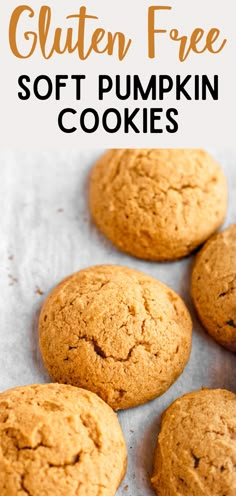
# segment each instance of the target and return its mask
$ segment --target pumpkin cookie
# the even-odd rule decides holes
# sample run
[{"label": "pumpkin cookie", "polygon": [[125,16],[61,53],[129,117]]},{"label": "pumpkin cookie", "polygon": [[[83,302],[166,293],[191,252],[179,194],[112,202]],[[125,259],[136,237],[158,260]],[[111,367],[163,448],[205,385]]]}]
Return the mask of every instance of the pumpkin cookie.
[{"label": "pumpkin cookie", "polygon": [[118,420],[112,409],[93,393],[66,385],[51,384],[20,387],[0,394],[0,496],[63,496],[114,496],[126,470],[126,446]]},{"label": "pumpkin cookie", "polygon": [[185,395],[176,401],[167,409],[162,418],[161,429],[158,439],[152,483],[154,488],[159,496],[227,496],[235,496],[236,492],[236,404],[236,395],[226,390],[204,390]]},{"label": "pumpkin cookie", "polygon": [[206,243],[197,256],[192,275],[192,296],[200,319],[203,325],[209,333],[222,345],[232,351],[236,351],[236,224],[233,225],[213,237]]},{"label": "pumpkin cookie", "polygon": [[181,298],[172,290],[157,280],[138,271],[115,265],[105,265],[92,267],[74,274],[63,281],[54,289],[45,302],[41,312],[39,324],[40,346],[46,368],[53,379],[62,383],[66,383],[85,388],[97,393],[114,409],[128,408],[148,401],[165,392],[181,373],[188,360],[190,351],[192,323],[188,312]]},{"label": "pumpkin cookie", "polygon": [[128,149],[124,150],[111,150],[101,157],[91,172],[90,183],[90,208],[93,219],[104,235],[123,251],[142,259],[159,260],[173,260],[187,255],[206,240],[222,225],[226,213],[227,195],[226,179],[220,167],[210,155],[204,151],[196,149]]}]

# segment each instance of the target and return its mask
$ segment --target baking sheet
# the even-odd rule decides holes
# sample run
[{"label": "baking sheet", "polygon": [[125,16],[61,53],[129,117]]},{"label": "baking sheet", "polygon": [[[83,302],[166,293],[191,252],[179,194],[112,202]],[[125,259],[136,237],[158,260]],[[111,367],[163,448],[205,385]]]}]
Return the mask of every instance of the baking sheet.
[{"label": "baking sheet", "polygon": [[[50,290],[64,277],[75,271],[93,264],[112,263],[126,265],[143,271],[165,282],[182,296],[191,312],[194,325],[191,359],[181,377],[163,396],[143,406],[118,413],[126,439],[129,456],[128,473],[117,494],[129,496],[153,496],[149,483],[155,445],[162,412],[172,401],[186,392],[198,389],[203,386],[226,388],[236,392],[236,356],[217,345],[204,331],[197,319],[189,295],[189,283],[193,256],[175,263],[156,264],[135,259],[119,252],[100,234],[90,220],[87,204],[88,174],[90,168],[103,150],[60,149],[43,151],[21,151],[2,149],[0,153],[0,356],[0,391],[19,385],[51,381],[42,364],[38,348],[37,325],[40,306]],[[236,150],[218,150],[209,150],[221,164],[228,178],[229,190],[229,207],[225,226],[235,221],[236,207]]]}]

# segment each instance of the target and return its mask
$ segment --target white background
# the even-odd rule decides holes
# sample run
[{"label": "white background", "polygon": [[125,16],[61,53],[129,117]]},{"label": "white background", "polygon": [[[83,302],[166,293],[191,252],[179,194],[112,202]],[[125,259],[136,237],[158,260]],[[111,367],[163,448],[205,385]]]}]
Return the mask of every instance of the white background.
[{"label": "white background", "polygon": [[[101,26],[110,31],[122,31],[133,40],[128,54],[124,61],[120,62],[116,58],[105,55],[92,55],[87,61],[81,62],[76,54],[57,56],[47,61],[43,59],[38,49],[31,59],[23,60],[15,59],[10,50],[8,40],[8,29],[10,17],[13,10],[21,2],[14,0],[2,0],[0,7],[0,61],[1,67],[0,90],[0,144],[17,144],[28,148],[32,146],[67,144],[76,144],[80,147],[144,147],[211,146],[215,144],[230,145],[235,141],[235,89],[236,85],[235,70],[235,50],[236,42],[235,19],[235,0],[224,2],[212,0],[199,0],[195,2],[187,0],[161,0],[157,1],[145,0],[121,0],[117,2],[105,0],[88,0],[83,2],[62,0],[43,2],[39,0],[28,2],[37,12],[42,4],[51,5],[53,12],[52,26],[66,27],[65,16],[79,11],[79,6],[86,5],[88,12],[99,17],[99,21],[91,24],[93,28]],[[146,81],[151,74],[183,74],[205,74],[209,75],[220,74],[220,98],[218,103],[211,100],[207,102],[182,101],[177,104],[173,98],[166,100],[164,107],[177,106],[179,110],[179,131],[175,134],[164,134],[142,135],[132,133],[125,135],[121,132],[112,136],[102,131],[90,135],[78,131],[71,135],[62,134],[57,125],[57,117],[60,110],[67,106],[73,107],[79,111],[87,107],[95,107],[100,113],[109,106],[117,106],[122,110],[123,106],[137,107],[137,102],[118,102],[112,93],[102,102],[97,102],[96,82],[97,74],[137,74]],[[200,55],[191,54],[186,62],[179,62],[177,44],[168,40],[166,35],[157,36],[157,58],[153,60],[147,58],[147,19],[148,5],[172,5],[172,12],[160,12],[158,26],[165,29],[178,28],[181,34],[190,34],[194,28],[201,27],[207,30],[213,27],[219,28],[228,41],[223,51],[217,55],[207,53]],[[52,99],[44,102],[38,101],[33,98],[25,102],[18,99],[18,77],[23,74],[29,74],[32,78],[44,73],[52,77],[56,74],[87,74],[86,92],[82,102],[75,102],[73,88],[68,86],[64,99],[60,102],[56,102]],[[21,26],[28,30],[36,29],[36,18],[32,20],[25,19]],[[160,107],[159,103],[149,102],[149,106]],[[88,39],[91,32],[90,27],[87,33]]]},{"label": "white background", "polygon": [[[96,229],[89,218],[87,195],[89,169],[103,150],[80,151],[75,147],[70,150],[63,148],[56,152],[44,151],[37,152],[4,150],[0,152],[0,193],[1,205],[0,228],[0,258],[1,262],[0,285],[0,391],[18,385],[48,382],[49,378],[44,369],[38,348],[37,326],[40,307],[50,290],[64,277],[75,271],[93,264],[112,263],[126,265],[143,271],[163,281],[175,290],[184,298],[193,318],[193,343],[190,361],[181,377],[163,396],[142,406],[118,413],[125,434],[129,455],[129,464],[127,476],[118,492],[118,496],[152,496],[149,481],[161,412],[176,398],[189,391],[195,390],[204,386],[226,388],[236,392],[236,365],[235,354],[228,352],[213,341],[204,331],[197,318],[191,302],[189,286],[193,256],[174,263],[150,263],[135,259],[116,250]],[[235,171],[236,151],[212,148],[212,153],[222,166],[227,176],[230,191],[228,211],[225,226],[235,221],[236,203],[236,176]],[[128,490],[123,489],[128,484]]]}]

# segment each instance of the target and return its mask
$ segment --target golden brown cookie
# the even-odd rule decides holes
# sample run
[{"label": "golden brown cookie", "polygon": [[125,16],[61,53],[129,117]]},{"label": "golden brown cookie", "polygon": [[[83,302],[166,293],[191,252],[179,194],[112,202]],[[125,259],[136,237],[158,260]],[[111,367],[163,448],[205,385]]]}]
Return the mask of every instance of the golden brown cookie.
[{"label": "golden brown cookie", "polygon": [[96,393],[115,409],[128,408],[145,402],[165,392],[181,373],[188,360],[190,351],[192,323],[188,312],[181,298],[172,290],[157,280],[138,271],[115,265],[94,266],[74,274],[63,281],[54,289],[45,302],[41,311],[39,324],[40,346],[45,365],[51,377],[59,382],[86,388]]},{"label": "golden brown cookie", "polygon": [[53,384],[23,386],[0,394],[0,496],[114,496],[116,491],[126,471],[126,446],[118,420],[113,410],[99,398],[91,392],[65,385]]},{"label": "golden brown cookie", "polygon": [[104,235],[123,251],[140,258],[154,260],[174,260],[189,254],[193,250],[202,243],[222,225],[226,213],[227,197],[226,179],[220,167],[210,155],[204,151],[196,149],[128,149],[126,150],[111,150],[101,157],[91,172],[90,185],[90,208],[93,219]]},{"label": "golden brown cookie", "polygon": [[162,418],[161,429],[158,439],[152,482],[158,496],[236,496],[236,395],[226,390],[209,390],[206,389],[187,394],[175,401],[165,412]]},{"label": "golden brown cookie", "polygon": [[222,345],[232,351],[236,351],[236,224],[233,225],[213,237],[206,243],[197,256],[192,275],[192,282],[191,286],[192,296],[200,319],[203,325],[212,336],[216,340]]}]

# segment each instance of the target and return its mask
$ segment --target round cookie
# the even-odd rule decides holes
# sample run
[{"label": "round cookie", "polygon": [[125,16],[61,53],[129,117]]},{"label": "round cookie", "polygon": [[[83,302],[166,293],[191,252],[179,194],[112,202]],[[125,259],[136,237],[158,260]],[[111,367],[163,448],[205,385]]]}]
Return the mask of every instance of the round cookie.
[{"label": "round cookie", "polygon": [[141,272],[124,267],[112,265],[91,267],[74,274],[63,281],[54,289],[45,302],[41,311],[39,326],[40,346],[45,366],[52,378],[60,383],[67,383],[88,389],[96,393],[115,409],[128,408],[148,401],[164,393],[182,372],[190,354],[192,323],[188,312],[182,300],[174,291],[155,279]]},{"label": "round cookie", "polygon": [[211,336],[222,345],[232,351],[236,352],[236,224],[233,225],[213,237],[206,243],[197,256],[192,275],[191,292],[200,320]]},{"label": "round cookie", "polygon": [[98,496],[114,496],[126,470],[126,446],[118,420],[112,409],[93,393],[66,385],[50,384],[19,387],[0,394],[0,496]]},{"label": "round cookie", "polygon": [[227,187],[225,177],[220,167],[210,155],[204,151],[196,149],[127,149],[125,150],[110,150],[98,160],[91,173],[90,182],[90,208],[93,219],[104,235],[123,251],[140,258],[160,261],[177,259],[187,255],[212,235],[222,224],[225,216],[227,203]]},{"label": "round cookie", "polygon": [[158,496],[227,496],[235,496],[236,492],[236,395],[226,390],[209,390],[205,389],[193,393],[187,394],[176,401],[167,409],[162,418],[161,429],[158,439],[152,482]]}]

